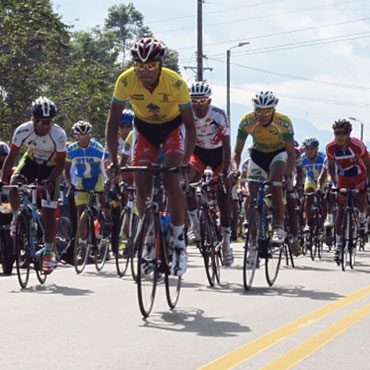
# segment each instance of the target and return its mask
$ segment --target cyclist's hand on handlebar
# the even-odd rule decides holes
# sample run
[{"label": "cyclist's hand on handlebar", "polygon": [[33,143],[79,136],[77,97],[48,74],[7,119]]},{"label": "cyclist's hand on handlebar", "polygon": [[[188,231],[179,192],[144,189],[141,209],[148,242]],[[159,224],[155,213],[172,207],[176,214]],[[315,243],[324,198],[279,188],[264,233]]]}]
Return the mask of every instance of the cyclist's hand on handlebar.
[{"label": "cyclist's hand on handlebar", "polygon": [[42,185],[45,186],[48,192],[51,193],[54,191],[55,187],[55,181],[48,179],[42,181]]}]

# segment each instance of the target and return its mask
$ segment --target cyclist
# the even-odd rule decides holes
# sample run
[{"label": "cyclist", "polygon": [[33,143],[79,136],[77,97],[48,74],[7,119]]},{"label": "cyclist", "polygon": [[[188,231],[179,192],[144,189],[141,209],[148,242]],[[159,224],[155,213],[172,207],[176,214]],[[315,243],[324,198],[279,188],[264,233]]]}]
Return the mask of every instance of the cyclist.
[{"label": "cyclist", "polygon": [[[71,168],[73,163],[75,169],[74,174],[78,180],[75,186],[78,189],[104,191],[104,163],[108,160],[109,155],[100,142],[92,138],[92,126],[89,122],[81,120],[76,123],[72,126],[73,133],[77,141],[68,146],[65,168],[64,172],[67,183],[71,185]],[[108,236],[112,228],[112,221],[109,206],[106,202],[103,194],[99,194],[99,201],[104,209],[104,220],[103,233]],[[79,219],[89,200],[89,193],[81,192],[76,191],[74,196],[77,209],[77,218]]]},{"label": "cyclist", "polygon": [[[325,154],[318,150],[319,146],[319,142],[317,138],[313,137],[306,137],[302,143],[302,145],[304,152],[302,159],[302,164],[305,170],[305,174],[304,191],[308,193],[312,193],[317,190],[321,190],[323,189],[318,187],[318,179],[323,167],[326,158]],[[308,231],[312,222],[312,213],[313,195],[308,195],[305,200],[305,206],[306,222],[305,231]],[[326,204],[323,199],[323,216],[325,220],[326,214]]]},{"label": "cyclist", "polygon": [[[196,145],[193,153],[190,159],[191,168],[189,174],[189,182],[198,182],[207,166],[211,167],[213,172],[213,177],[217,177],[220,173],[223,177],[226,191],[226,195],[221,186],[217,186],[217,196],[221,213],[222,250],[224,258],[224,265],[231,266],[234,260],[233,252],[230,246],[231,230],[231,207],[232,201],[231,197],[230,184],[227,178],[230,170],[230,159],[231,155],[230,142],[230,129],[225,112],[221,109],[211,104],[211,99],[212,91],[210,85],[203,81],[199,81],[192,84],[189,90],[191,99],[197,133]],[[197,241],[200,241],[200,227],[198,214],[197,199],[194,192],[189,192],[187,197],[188,205],[188,211],[192,225],[192,230]]]},{"label": "cyclist", "polygon": [[[124,109],[121,118],[119,122],[119,129],[118,150],[118,155],[122,155],[124,148],[125,143],[132,131],[134,120],[134,112],[130,109]],[[131,140],[131,146],[132,144],[132,139]],[[132,134],[131,137],[132,138]]]},{"label": "cyclist", "polygon": [[[272,92],[267,91],[258,93],[252,100],[254,107],[254,111],[247,114],[241,120],[238,131],[237,140],[232,158],[233,158],[233,169],[237,170],[239,166],[242,152],[248,135],[253,136],[253,146],[248,171],[249,188],[251,201],[255,200],[258,190],[258,185],[250,180],[260,181],[265,180],[281,183],[284,176],[288,176],[292,173],[295,163],[294,134],[293,127],[290,119],[275,109],[279,101]],[[284,207],[283,202],[282,187],[274,184],[271,188],[274,213],[274,228],[272,238],[272,243],[283,244],[286,234],[284,230]],[[261,251],[262,257],[265,251]]]},{"label": "cyclist", "polygon": [[[12,139],[10,151],[4,162],[2,173],[1,182],[13,184],[24,183],[32,183],[37,180],[45,183],[51,195],[52,200],[49,204],[44,193],[42,197],[42,215],[45,222],[45,252],[42,258],[42,269],[47,274],[51,273],[56,266],[54,245],[55,241],[56,227],[56,212],[57,202],[59,195],[59,177],[63,170],[65,161],[66,151],[66,135],[64,130],[53,122],[57,109],[55,103],[43,96],[41,96],[32,102],[32,116],[31,120],[20,125],[15,131]],[[18,194],[16,190],[9,190],[9,200],[13,214],[13,219],[11,223],[11,234],[15,237],[17,218],[20,212],[20,202]],[[12,176],[10,177],[12,168],[15,163],[21,149],[24,144],[28,149],[18,164]]]},{"label": "cyclist", "polygon": [[[158,39],[148,37],[142,39],[135,43],[131,50],[134,67],[130,68],[121,74],[117,79],[107,122],[106,138],[113,168],[117,167],[117,129],[123,106],[129,100],[135,113],[134,126],[134,143],[132,165],[150,165],[157,160],[159,147],[162,143],[164,155],[163,167],[169,167],[178,166],[189,161],[194,148],[196,132],[188,88],[185,81],[175,72],[162,66],[166,48]],[[184,232],[184,223],[185,205],[184,196],[180,186],[180,173],[165,173],[162,177],[171,208],[171,221],[172,239],[175,252],[173,258],[172,273],[180,276],[187,270],[187,259]],[[136,172],[134,176],[137,195],[137,203],[140,216],[143,217],[145,210],[145,202],[151,191],[151,175]]]},{"label": "cyclist", "polygon": [[[328,161],[328,170],[331,178],[335,179],[337,175],[338,182],[337,186],[339,189],[344,188],[352,188],[362,190],[366,190],[366,182],[370,184],[370,158],[365,144],[360,140],[350,136],[352,130],[352,126],[350,122],[344,119],[338,119],[332,126],[335,135],[334,139],[327,144],[326,150]],[[336,240],[336,247],[334,259],[337,263],[340,259],[342,247],[342,241],[340,236],[343,216],[343,206],[344,200],[343,196],[339,192],[338,197],[338,210],[335,222]],[[365,191],[357,195],[359,212],[359,228],[360,232],[366,230],[367,226],[367,220],[366,216],[367,206],[367,195]],[[336,166],[337,164],[337,173],[336,172]]]}]

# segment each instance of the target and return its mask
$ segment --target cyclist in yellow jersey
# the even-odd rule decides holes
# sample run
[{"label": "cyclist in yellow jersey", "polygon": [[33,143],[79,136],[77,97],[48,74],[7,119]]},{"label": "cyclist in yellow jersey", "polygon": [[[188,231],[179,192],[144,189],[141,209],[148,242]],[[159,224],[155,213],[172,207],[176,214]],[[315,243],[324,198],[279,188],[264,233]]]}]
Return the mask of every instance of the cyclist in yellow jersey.
[{"label": "cyclist in yellow jersey", "polygon": [[[289,176],[293,171],[295,164],[294,133],[292,124],[289,118],[275,110],[278,100],[272,92],[261,92],[252,99],[254,106],[254,111],[249,113],[242,118],[239,126],[237,140],[232,158],[235,171],[239,166],[242,152],[248,135],[253,136],[253,143],[247,176],[248,180],[266,180],[281,183],[284,175]],[[272,242],[280,244],[284,242],[285,238],[284,223],[284,209],[281,185],[272,185],[272,198],[275,218],[274,223],[274,230],[272,238]],[[252,201],[256,196],[258,191],[258,184],[251,182],[249,186]]]},{"label": "cyclist in yellow jersey", "polygon": [[[164,156],[164,167],[178,166],[188,162],[195,146],[196,132],[189,94],[186,83],[176,72],[163,67],[163,59],[165,52],[165,46],[159,41],[153,38],[145,38],[140,40],[132,47],[131,52],[135,65],[124,72],[117,79],[107,124],[106,135],[108,149],[113,162],[113,169],[117,166],[118,123],[121,115],[123,105],[129,100],[135,114],[134,125],[134,143],[132,161],[134,165],[150,165],[156,162],[160,145],[162,145]],[[186,247],[183,235],[184,231],[184,195],[179,183],[180,179],[179,174],[168,173],[163,176],[163,181],[171,208],[172,235],[176,252],[172,273],[180,276],[186,271],[187,265]],[[140,216],[143,216],[145,209],[145,201],[151,190],[151,175],[135,173],[134,177],[137,194],[137,203]]]}]

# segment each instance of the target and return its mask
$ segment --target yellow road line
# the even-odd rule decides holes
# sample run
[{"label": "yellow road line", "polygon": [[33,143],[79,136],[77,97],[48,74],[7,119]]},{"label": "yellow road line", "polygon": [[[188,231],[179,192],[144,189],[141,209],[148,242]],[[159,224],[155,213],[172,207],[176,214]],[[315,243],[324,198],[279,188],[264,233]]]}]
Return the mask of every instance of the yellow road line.
[{"label": "yellow road line", "polygon": [[290,369],[311,355],[339,335],[350,328],[357,323],[370,315],[370,303],[346,316],[302,343],[279,358],[271,362],[259,370],[271,370]]},{"label": "yellow road line", "polygon": [[284,339],[297,332],[305,328],[326,316],[327,316],[340,309],[361,299],[370,293],[370,285],[362,289],[325,306],[301,317],[249,343],[219,358],[200,368],[199,370],[220,370],[229,369],[251,358]]}]

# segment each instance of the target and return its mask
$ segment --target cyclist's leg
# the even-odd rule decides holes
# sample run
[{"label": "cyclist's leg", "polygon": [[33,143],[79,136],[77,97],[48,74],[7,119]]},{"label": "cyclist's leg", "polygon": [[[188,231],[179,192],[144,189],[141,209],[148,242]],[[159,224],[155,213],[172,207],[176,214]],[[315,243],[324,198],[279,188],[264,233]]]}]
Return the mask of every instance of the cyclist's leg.
[{"label": "cyclist's leg", "polygon": [[[274,231],[272,241],[279,244],[283,243],[285,238],[284,223],[284,219],[285,207],[283,201],[283,197],[282,186],[274,186],[274,184],[271,188],[273,208],[274,212]],[[281,152],[274,157],[271,162],[270,167],[269,177],[269,181],[282,183],[283,175],[285,173],[287,153],[285,152]]]},{"label": "cyclist's leg", "polygon": [[[313,195],[307,195],[305,198],[305,202],[304,207],[306,219],[305,231],[309,231],[310,226],[312,225],[312,211],[313,199]],[[307,193],[312,193],[314,192],[316,188],[316,184],[312,181],[307,180],[309,181],[305,181],[304,188],[304,192]]]}]

